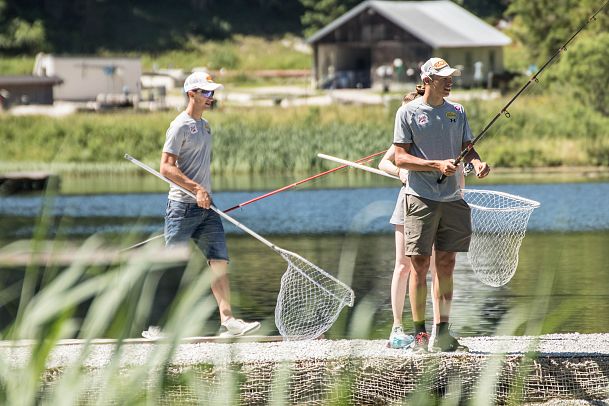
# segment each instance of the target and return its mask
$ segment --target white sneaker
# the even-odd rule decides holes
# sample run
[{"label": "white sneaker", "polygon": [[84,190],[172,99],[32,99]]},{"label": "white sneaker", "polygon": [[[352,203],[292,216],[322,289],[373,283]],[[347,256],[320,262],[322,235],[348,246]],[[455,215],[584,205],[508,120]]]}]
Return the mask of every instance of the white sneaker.
[{"label": "white sneaker", "polygon": [[260,322],[246,322],[241,319],[230,318],[223,323],[221,329],[220,337],[236,337],[241,336],[257,331],[260,327]]},{"label": "white sneaker", "polygon": [[414,341],[414,337],[410,335],[405,334],[403,330],[402,326],[393,326],[387,345],[388,348],[399,349],[410,347]]},{"label": "white sneaker", "polygon": [[166,338],[166,335],[162,332],[161,327],[157,326],[149,326],[148,330],[146,330],[141,333],[142,337],[143,337],[150,340],[157,340],[161,339]]}]

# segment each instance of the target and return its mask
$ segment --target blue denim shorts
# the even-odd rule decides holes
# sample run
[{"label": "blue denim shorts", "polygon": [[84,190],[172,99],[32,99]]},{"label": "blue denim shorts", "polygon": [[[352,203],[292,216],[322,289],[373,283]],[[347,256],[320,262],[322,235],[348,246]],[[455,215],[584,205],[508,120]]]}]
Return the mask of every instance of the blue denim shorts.
[{"label": "blue denim shorts", "polygon": [[172,200],[168,200],[166,208],[164,233],[166,245],[169,246],[185,243],[192,239],[208,260],[229,260],[223,225],[220,216],[212,210],[199,207],[196,203],[185,203]]}]

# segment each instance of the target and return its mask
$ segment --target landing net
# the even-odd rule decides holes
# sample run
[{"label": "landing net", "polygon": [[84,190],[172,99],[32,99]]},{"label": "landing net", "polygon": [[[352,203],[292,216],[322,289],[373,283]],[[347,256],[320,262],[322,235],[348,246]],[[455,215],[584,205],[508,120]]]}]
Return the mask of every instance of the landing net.
[{"label": "landing net", "polygon": [[322,269],[296,254],[289,251],[277,248],[278,252],[288,263],[288,267],[282,278],[275,311],[275,322],[280,334],[287,340],[297,340],[317,338],[331,327],[338,317],[344,305],[353,306],[354,300],[354,293],[352,289]]},{"label": "landing net", "polygon": [[485,284],[496,287],[501,286],[510,281],[516,271],[519,257],[519,249],[525,234],[530,216],[533,210],[540,206],[539,202],[503,192],[465,189],[464,198],[471,208],[472,226],[472,237],[468,254],[469,260],[478,279]]}]

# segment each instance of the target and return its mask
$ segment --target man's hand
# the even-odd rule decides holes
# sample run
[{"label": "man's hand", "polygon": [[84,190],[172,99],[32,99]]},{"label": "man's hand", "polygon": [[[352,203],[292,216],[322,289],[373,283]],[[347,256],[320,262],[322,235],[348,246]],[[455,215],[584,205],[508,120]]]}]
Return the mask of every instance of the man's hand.
[{"label": "man's hand", "polygon": [[198,206],[203,208],[208,209],[211,207],[211,199],[207,191],[202,187],[198,187],[196,190],[196,196],[197,204]]},{"label": "man's hand", "polygon": [[404,169],[399,168],[399,175],[400,181],[404,184],[406,184],[408,181],[408,171]]},{"label": "man's hand", "polygon": [[477,177],[479,178],[483,178],[487,176],[490,172],[490,166],[485,162],[478,160],[472,160],[471,162],[474,166],[475,172]]},{"label": "man's hand", "polygon": [[438,169],[443,175],[447,176],[451,176],[455,174],[457,168],[454,164],[454,160],[450,159],[448,160],[437,161],[438,163]]}]

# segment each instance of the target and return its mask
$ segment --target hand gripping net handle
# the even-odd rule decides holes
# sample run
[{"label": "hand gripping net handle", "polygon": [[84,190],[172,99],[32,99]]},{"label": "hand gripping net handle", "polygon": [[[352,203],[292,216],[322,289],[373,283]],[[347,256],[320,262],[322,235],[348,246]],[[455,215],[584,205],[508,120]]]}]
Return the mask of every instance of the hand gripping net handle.
[{"label": "hand gripping net handle", "polygon": [[485,284],[496,287],[501,286],[510,281],[516,271],[518,263],[519,248],[524,237],[530,216],[535,208],[540,206],[539,202],[502,192],[466,189],[464,193],[464,199],[471,208],[472,228],[472,236],[468,256],[472,267],[478,279]]}]

